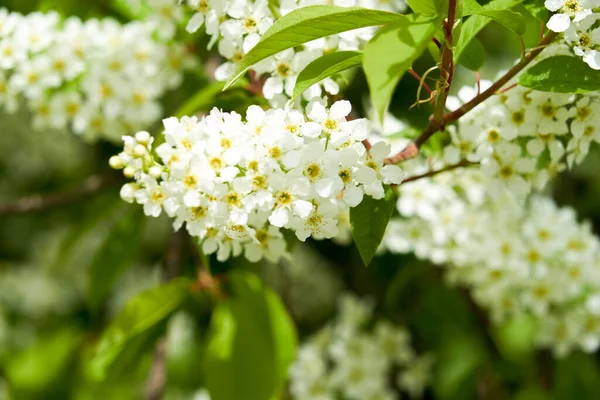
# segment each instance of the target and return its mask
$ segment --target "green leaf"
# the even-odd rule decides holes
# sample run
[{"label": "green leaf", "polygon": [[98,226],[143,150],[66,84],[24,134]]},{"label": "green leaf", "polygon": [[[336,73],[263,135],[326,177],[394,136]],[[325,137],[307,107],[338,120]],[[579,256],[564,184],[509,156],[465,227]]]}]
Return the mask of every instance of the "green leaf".
[{"label": "green leaf", "polygon": [[264,59],[285,50],[313,40],[347,31],[365,27],[382,25],[393,22],[402,20],[402,15],[383,11],[366,9],[357,7],[341,7],[330,5],[317,5],[300,8],[289,13],[275,22],[265,33],[257,44],[244,57],[238,64],[236,72],[223,88],[228,88],[248,70],[251,66]]},{"label": "green leaf", "polygon": [[[211,110],[214,106],[216,99],[224,89],[225,83],[217,81],[216,82],[212,82],[198,91],[181,106],[176,111],[174,114],[178,119],[184,116],[190,116],[198,112]],[[235,87],[243,87],[249,83],[243,79],[242,81],[238,81]]]},{"label": "green leaf", "polygon": [[141,242],[141,234],[145,219],[143,213],[139,207],[131,206],[128,205],[113,228],[111,233],[107,238],[94,257],[88,273],[88,298],[91,308],[95,310],[108,295],[119,276],[125,271],[128,266],[131,266]]},{"label": "green leaf", "polygon": [[441,399],[459,399],[471,398],[473,397],[465,395],[474,391],[475,384],[477,381],[477,374],[481,373],[485,359],[485,349],[477,340],[477,336],[472,337],[457,334],[445,341],[444,345],[437,351],[436,367],[437,371],[433,384],[435,397]]},{"label": "green leaf", "polygon": [[273,291],[263,286],[257,277],[247,272],[237,271],[230,274],[233,295],[216,307],[211,318],[205,359],[206,385],[213,400],[265,400],[279,398],[285,382],[288,368],[295,356],[297,341],[294,325],[281,302]]},{"label": "green leaf", "polygon": [[553,399],[596,399],[600,390],[600,370],[593,356],[593,355],[574,352],[567,357],[557,360],[554,378]]},{"label": "green leaf", "polygon": [[[466,20],[461,28],[460,35],[455,44],[454,55],[455,61],[460,59],[462,53],[468,45],[484,27],[493,20],[490,16],[480,15],[473,15]],[[491,11],[506,11],[524,1],[522,0],[494,0],[482,7],[484,10]],[[467,3],[467,13],[469,10],[469,5],[473,8],[472,1]],[[466,7],[463,3],[462,8]],[[522,19],[522,16],[518,16]]]},{"label": "green leaf", "polygon": [[440,15],[447,12],[448,6],[448,0],[408,0],[407,2],[413,11],[418,14],[435,15]]},{"label": "green leaf", "polygon": [[485,6],[482,6],[474,0],[462,0],[462,12],[463,16],[474,15],[480,15],[488,17],[498,22],[519,35],[525,34],[526,25],[526,21],[519,13],[508,10],[506,7],[501,7],[497,4],[493,4],[491,3]]},{"label": "green leaf", "polygon": [[325,55],[309,63],[299,74],[297,78],[292,99],[296,98],[313,85],[318,83],[324,79],[343,71],[361,65],[362,61],[362,53],[357,51],[344,51],[340,52],[336,52]]},{"label": "green leaf", "polygon": [[15,389],[19,391],[35,392],[42,391],[59,379],[73,360],[73,354],[81,342],[82,333],[72,328],[64,328],[43,337],[31,346],[22,352],[17,354],[9,359],[5,366],[6,375]]},{"label": "green leaf", "polygon": [[527,0],[522,4],[528,12],[535,18],[541,21],[547,22],[549,10],[544,5],[545,0]]},{"label": "green leaf", "polygon": [[532,355],[535,350],[535,338],[539,328],[531,317],[526,316],[522,316],[505,322],[493,328],[493,337],[501,354],[504,359],[519,362],[525,360]]},{"label": "green leaf", "polygon": [[564,56],[560,55],[545,59],[536,64],[522,73],[519,79],[519,85],[527,87],[539,91],[547,92],[570,93],[580,94],[592,92],[600,91],[600,72],[592,69],[584,62],[579,58],[572,56]]},{"label": "green leaf", "polygon": [[513,400],[550,400],[551,398],[549,394],[544,390],[540,387],[532,385],[523,388],[518,391],[515,396]]},{"label": "green leaf", "polygon": [[164,329],[166,320],[187,300],[190,293],[189,287],[192,282],[186,278],[179,278],[168,283],[145,291],[132,298],[110,324],[103,334],[98,344],[90,366],[94,379],[101,382],[110,374],[116,373],[112,369],[116,365],[122,369],[128,368],[136,359],[138,355],[148,348]]},{"label": "green leaf", "polygon": [[365,266],[369,264],[381,242],[387,226],[395,207],[395,197],[391,187],[386,187],[384,198],[378,200],[374,199],[370,196],[365,196],[362,202],[357,206],[350,209],[350,220],[353,239],[358,249]]},{"label": "green leaf", "polygon": [[483,46],[477,38],[473,38],[462,53],[460,59],[457,59],[459,63],[468,69],[475,71],[477,71],[483,66],[485,59],[485,51]]},{"label": "green leaf", "polygon": [[371,97],[376,110],[382,120],[397,84],[403,75],[426,48],[433,36],[437,25],[437,20],[413,14],[414,15],[403,16],[401,21],[382,28],[371,40],[367,45],[364,51],[363,67],[368,81]]}]

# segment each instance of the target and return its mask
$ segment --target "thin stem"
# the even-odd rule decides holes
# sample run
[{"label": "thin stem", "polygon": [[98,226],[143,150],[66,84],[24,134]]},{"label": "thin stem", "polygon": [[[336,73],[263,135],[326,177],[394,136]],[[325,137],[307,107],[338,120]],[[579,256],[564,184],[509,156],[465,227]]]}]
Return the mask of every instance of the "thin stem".
[{"label": "thin stem", "polygon": [[416,71],[415,72],[412,68],[407,71],[412,75],[410,76],[412,76],[423,86],[430,95],[432,94],[432,90],[429,87],[424,81],[424,77],[423,79]]},{"label": "thin stem", "polygon": [[275,20],[276,20],[282,17],[279,11],[271,1],[268,1],[268,7],[272,14]]},{"label": "thin stem", "polygon": [[550,31],[538,45],[537,47],[531,50],[515,65],[485,91],[455,111],[448,114],[445,120],[446,123],[453,122],[457,120],[482,102],[486,100],[498,91],[507,83],[520,72],[538,55],[543,51],[543,49],[555,39],[558,34]]},{"label": "thin stem", "polygon": [[384,160],[388,164],[395,164],[418,155],[419,149],[430,137],[446,125],[456,121],[478,105],[499,91],[513,78],[520,72],[551,43],[556,38],[558,34],[554,32],[548,32],[536,47],[532,49],[516,64],[493,84],[486,90],[476,96],[470,101],[466,103],[458,109],[454,111],[444,115],[442,121],[436,120],[432,115],[428,124],[417,138],[403,150],[397,154]]},{"label": "thin stem", "polygon": [[443,168],[436,170],[429,171],[425,173],[418,175],[412,176],[405,179],[401,182],[401,185],[410,182],[430,177],[449,171],[460,168],[479,164],[465,160],[461,160],[461,161],[455,164],[449,165]]},{"label": "thin stem", "polygon": [[150,372],[146,388],[146,400],[158,400],[162,399],[167,381],[166,360],[166,340],[163,338],[159,340],[154,351],[154,355]]},{"label": "thin stem", "polygon": [[22,198],[8,203],[0,204],[0,215],[21,214],[40,211],[65,205],[77,202],[99,191],[104,188],[114,184],[118,181],[112,175],[108,176],[103,176],[95,175],[88,178],[79,186],[71,190],[45,195],[34,195]]},{"label": "thin stem", "polygon": [[518,86],[518,84],[516,83],[513,84],[508,86],[502,89],[497,92],[498,94],[502,94],[509,91],[510,90]]},{"label": "thin stem", "polygon": [[444,122],[443,118],[444,116],[446,100],[449,92],[454,72],[453,39],[453,30],[456,17],[456,0],[449,0],[448,5],[448,18],[444,21],[445,39],[440,64],[440,79],[438,83],[436,103],[434,107],[433,120],[437,122],[437,124],[441,126]]}]

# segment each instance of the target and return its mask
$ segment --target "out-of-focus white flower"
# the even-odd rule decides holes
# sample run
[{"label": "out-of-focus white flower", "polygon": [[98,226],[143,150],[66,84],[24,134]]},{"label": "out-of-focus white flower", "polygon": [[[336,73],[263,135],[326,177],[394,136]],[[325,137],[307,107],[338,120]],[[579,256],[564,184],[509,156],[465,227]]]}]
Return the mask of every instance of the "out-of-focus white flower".
[{"label": "out-of-focus white flower", "polygon": [[150,125],[161,117],[160,97],[168,90],[180,84],[183,70],[193,64],[181,45],[155,37],[156,25],[151,22],[134,22],[123,25],[111,19],[81,21],[74,17],[61,22],[57,13],[21,15],[0,9],[0,24],[3,28],[0,37],[0,106],[11,112],[15,112],[21,99],[33,115],[33,126],[36,130],[69,128],[88,141],[94,141],[101,137],[116,141],[122,134]]}]

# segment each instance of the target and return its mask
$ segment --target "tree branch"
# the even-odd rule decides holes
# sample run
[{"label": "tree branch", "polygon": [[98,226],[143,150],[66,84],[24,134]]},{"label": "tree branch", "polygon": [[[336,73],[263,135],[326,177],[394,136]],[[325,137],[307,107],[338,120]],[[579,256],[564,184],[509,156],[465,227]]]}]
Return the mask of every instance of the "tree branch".
[{"label": "tree branch", "polygon": [[437,125],[443,125],[446,100],[449,92],[454,72],[453,39],[453,32],[456,16],[456,0],[449,0],[448,5],[448,16],[444,23],[445,38],[440,63],[440,78],[436,88],[437,94],[432,121],[436,121]]},{"label": "tree branch", "polygon": [[21,214],[40,211],[69,204],[77,202],[99,191],[104,188],[115,184],[118,180],[112,175],[105,176],[95,175],[86,179],[80,186],[70,190],[62,192],[46,195],[34,195],[16,200],[16,201],[0,204],[0,215]]},{"label": "tree branch", "polygon": [[445,115],[441,122],[435,120],[432,115],[428,124],[417,138],[403,150],[397,154],[386,159],[386,164],[396,164],[417,155],[421,146],[434,134],[445,126],[456,121],[478,105],[499,91],[506,84],[520,72],[534,59],[542,52],[544,48],[552,42],[556,38],[558,34],[554,32],[549,32],[540,42],[537,46],[526,53],[524,57],[508,71],[486,90],[476,96],[470,101],[466,103],[458,109]]},{"label": "tree branch", "polygon": [[410,182],[437,175],[441,173],[468,166],[476,165],[479,163],[472,162],[465,160],[461,160],[460,162],[445,167],[437,170],[433,170],[422,174],[409,177],[403,180],[400,185]]}]

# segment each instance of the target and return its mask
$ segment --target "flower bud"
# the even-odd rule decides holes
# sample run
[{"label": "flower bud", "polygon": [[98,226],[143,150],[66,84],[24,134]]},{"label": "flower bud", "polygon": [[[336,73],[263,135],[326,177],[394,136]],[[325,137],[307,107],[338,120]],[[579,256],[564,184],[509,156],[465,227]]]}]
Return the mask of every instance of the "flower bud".
[{"label": "flower bud", "polygon": [[138,143],[143,145],[147,145],[149,143],[151,136],[147,131],[141,131],[136,133],[135,138]]},{"label": "flower bud", "polygon": [[109,163],[110,167],[114,169],[120,169],[124,168],[124,164],[122,159],[118,156],[112,156],[111,158],[110,156]]},{"label": "flower bud", "polygon": [[143,157],[147,154],[147,150],[143,145],[139,144],[134,147],[134,156],[139,158]]},{"label": "flower bud", "polygon": [[123,185],[120,191],[120,197],[125,201],[130,203],[134,203],[133,202],[135,198],[135,194],[138,189],[137,185],[132,183],[128,183],[128,184]]},{"label": "flower bud", "polygon": [[128,178],[133,178],[136,172],[134,168],[130,166],[128,166],[123,169],[123,175]]},{"label": "flower bud", "polygon": [[161,167],[157,166],[154,166],[149,169],[148,173],[152,178],[156,179],[160,178],[161,175],[163,171]]}]

